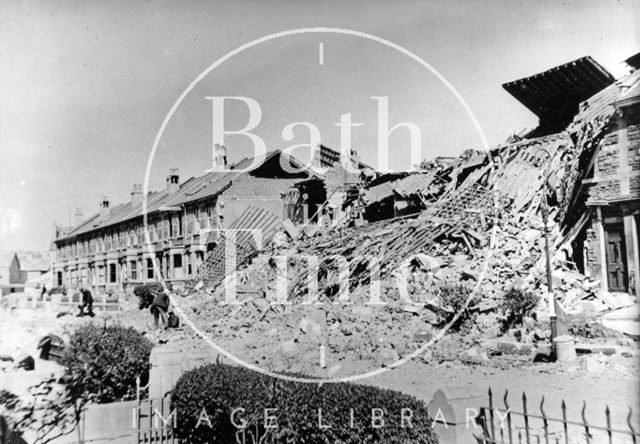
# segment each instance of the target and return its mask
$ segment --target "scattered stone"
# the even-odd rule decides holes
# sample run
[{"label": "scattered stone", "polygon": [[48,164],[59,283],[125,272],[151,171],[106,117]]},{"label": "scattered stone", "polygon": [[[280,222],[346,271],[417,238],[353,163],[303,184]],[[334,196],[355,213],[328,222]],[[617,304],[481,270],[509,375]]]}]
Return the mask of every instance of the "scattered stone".
[{"label": "scattered stone", "polygon": [[591,354],[600,353],[606,356],[610,356],[616,353],[616,348],[613,346],[601,345],[580,343],[575,345],[576,353],[579,354]]},{"label": "scattered stone", "polygon": [[299,326],[301,331],[307,334],[311,334],[319,336],[322,332],[321,326],[316,322],[307,318],[304,318],[300,320]]},{"label": "scattered stone", "polygon": [[400,360],[400,356],[395,349],[389,347],[385,347],[379,351],[379,358],[381,365],[386,366],[390,365]]},{"label": "scattered stone", "polygon": [[27,371],[33,371],[35,368],[35,361],[33,357],[29,355],[27,355],[14,360],[16,363],[16,367]]},{"label": "scattered stone", "polygon": [[518,342],[508,341],[498,341],[496,345],[498,350],[504,354],[519,355],[529,355],[533,353],[534,348],[532,344],[527,344]]},{"label": "scattered stone", "polygon": [[406,304],[403,306],[403,310],[414,314],[420,314],[423,309],[423,305],[413,304]]},{"label": "scattered stone", "polygon": [[432,311],[427,309],[428,310],[423,310],[420,316],[420,319],[426,323],[432,325],[434,325],[438,323],[438,318],[436,314]]},{"label": "scattered stone", "polygon": [[462,362],[476,364],[482,363],[488,361],[489,359],[485,351],[479,352],[475,347],[466,350],[462,352],[459,356],[459,358]]},{"label": "scattered stone", "polygon": [[552,361],[553,355],[553,349],[551,344],[538,344],[534,351],[534,355],[533,362],[548,362]]},{"label": "scattered stone", "polygon": [[547,341],[549,339],[550,335],[550,331],[545,329],[535,329],[534,334],[534,341],[537,342]]},{"label": "scattered stone", "polygon": [[431,332],[419,332],[414,334],[413,338],[413,342],[425,343],[426,342],[430,341],[433,337],[433,333]]},{"label": "scattered stone", "polygon": [[478,273],[472,271],[470,267],[466,266],[460,271],[462,278],[468,280],[472,280],[477,281],[478,279]]},{"label": "scattered stone", "polygon": [[353,324],[344,324],[340,326],[340,330],[344,336],[349,336],[353,335],[354,331],[353,330]]}]

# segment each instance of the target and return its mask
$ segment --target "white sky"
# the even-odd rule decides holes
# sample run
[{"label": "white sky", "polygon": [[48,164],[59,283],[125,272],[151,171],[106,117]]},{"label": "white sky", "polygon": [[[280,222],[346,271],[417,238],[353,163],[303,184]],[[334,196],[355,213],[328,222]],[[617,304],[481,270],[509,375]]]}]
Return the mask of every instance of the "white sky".
[{"label": "white sky", "polygon": [[[96,211],[99,197],[106,194],[117,203],[128,199],[132,183],[142,183],[151,145],[166,114],[185,86],[219,57],[245,43],[268,34],[300,27],[337,27],[366,32],[397,43],[425,59],[452,83],[472,109],[492,146],[503,141],[510,134],[536,125],[536,118],[501,88],[501,84],[589,54],[617,76],[623,72],[621,61],[640,50],[638,2],[623,1],[363,1],[267,2],[257,1],[154,1],[3,2],[0,12],[0,249],[48,248],[55,220],[66,224],[78,206],[88,215]],[[353,37],[308,35],[275,40],[242,53],[210,74],[187,98],[168,127],[152,170],[152,188],[162,187],[168,167],[179,167],[182,181],[210,166],[211,106],[203,97],[214,95],[240,95],[252,97],[262,105],[263,119],[256,131],[272,149],[305,142],[308,133],[301,128],[292,142],[282,140],[282,128],[293,121],[310,121],[320,128],[323,142],[337,148],[340,140],[336,124],[341,114],[352,112],[353,120],[365,124],[353,130],[353,145],[369,163],[376,161],[375,103],[370,96],[389,96],[391,124],[407,119],[421,126],[424,158],[457,154],[465,148],[481,148],[480,139],[459,104],[434,77],[406,57],[374,43]],[[409,167],[408,137],[399,132],[391,138],[393,168]],[[233,161],[249,154],[249,145],[240,137],[231,137],[226,143]],[[242,108],[232,108],[227,117],[230,128],[244,126],[247,116]],[[318,43],[324,43],[324,65],[318,64]]]}]

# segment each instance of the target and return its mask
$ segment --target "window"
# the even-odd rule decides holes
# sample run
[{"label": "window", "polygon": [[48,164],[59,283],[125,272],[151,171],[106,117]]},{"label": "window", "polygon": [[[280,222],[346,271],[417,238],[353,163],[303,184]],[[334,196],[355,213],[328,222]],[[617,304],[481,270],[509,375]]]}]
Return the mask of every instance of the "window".
[{"label": "window", "polygon": [[206,211],[205,212],[203,208],[200,208],[198,212],[198,220],[199,230],[204,230],[209,228],[208,223],[208,217]]},{"label": "window", "polygon": [[173,237],[177,237],[182,235],[181,230],[181,223],[180,216],[175,216],[172,218],[171,229],[171,236]]},{"label": "window", "polygon": [[191,254],[187,254],[185,257],[185,260],[187,268],[187,274],[188,276],[192,275],[192,267]]},{"label": "window", "polygon": [[114,283],[117,282],[116,264],[110,264],[109,267],[109,281],[110,283]]},{"label": "window", "polygon": [[182,256],[181,254],[174,254],[173,257],[173,266],[174,264],[173,273],[173,278],[176,279],[183,279],[184,277],[183,263]]},{"label": "window", "polygon": [[153,263],[152,259],[148,258],[147,260],[146,258],[147,277],[147,279],[151,280],[154,278],[154,274]]},{"label": "window", "polygon": [[130,261],[130,276],[132,281],[137,281],[138,279],[137,266],[137,262],[135,261]]},{"label": "window", "polygon": [[98,266],[98,283],[100,284],[104,284],[105,282],[105,267],[103,266]]}]

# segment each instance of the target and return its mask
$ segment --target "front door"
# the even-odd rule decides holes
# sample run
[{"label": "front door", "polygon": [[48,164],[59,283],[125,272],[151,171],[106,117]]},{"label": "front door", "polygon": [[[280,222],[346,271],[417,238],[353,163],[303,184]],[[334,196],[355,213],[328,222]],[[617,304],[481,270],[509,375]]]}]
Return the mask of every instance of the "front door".
[{"label": "front door", "polygon": [[606,227],[606,251],[607,267],[608,285],[609,291],[620,292],[627,292],[626,271],[626,259],[624,229],[622,225],[612,225]]}]

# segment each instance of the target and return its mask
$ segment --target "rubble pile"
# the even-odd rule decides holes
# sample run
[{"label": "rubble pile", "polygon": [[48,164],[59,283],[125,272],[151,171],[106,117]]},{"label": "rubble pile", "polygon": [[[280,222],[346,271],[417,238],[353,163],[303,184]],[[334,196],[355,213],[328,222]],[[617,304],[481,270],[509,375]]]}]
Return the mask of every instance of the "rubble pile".
[{"label": "rubble pile", "polygon": [[[420,172],[378,176],[367,185],[353,187],[343,208],[364,212],[369,224],[355,224],[363,218],[347,216],[346,221],[330,229],[317,223],[298,228],[288,221],[263,253],[254,252],[252,261],[238,271],[240,304],[220,306],[226,295],[224,286],[212,287],[195,297],[203,303],[193,307],[209,331],[232,340],[251,334],[258,339],[257,355],[269,344],[278,343],[283,356],[324,345],[341,359],[374,357],[385,364],[412,352],[447,324],[453,311],[474,312],[474,331],[493,335],[500,333],[498,327],[505,295],[512,287],[540,296],[539,313],[548,313],[546,242],[550,250],[551,278],[555,299],[566,313],[590,313],[627,306],[632,302],[627,295],[613,295],[601,290],[601,283],[579,272],[570,260],[572,244],[590,218],[590,210],[577,200],[576,185],[585,173],[584,163],[593,156],[614,110],[610,99],[596,97],[591,106],[584,107],[565,131],[531,139],[517,138],[488,152],[467,150],[459,158],[448,158],[446,162],[422,163]],[[458,285],[474,290],[462,308],[441,296],[443,286]],[[397,217],[398,202],[404,202],[406,211]]]}]

